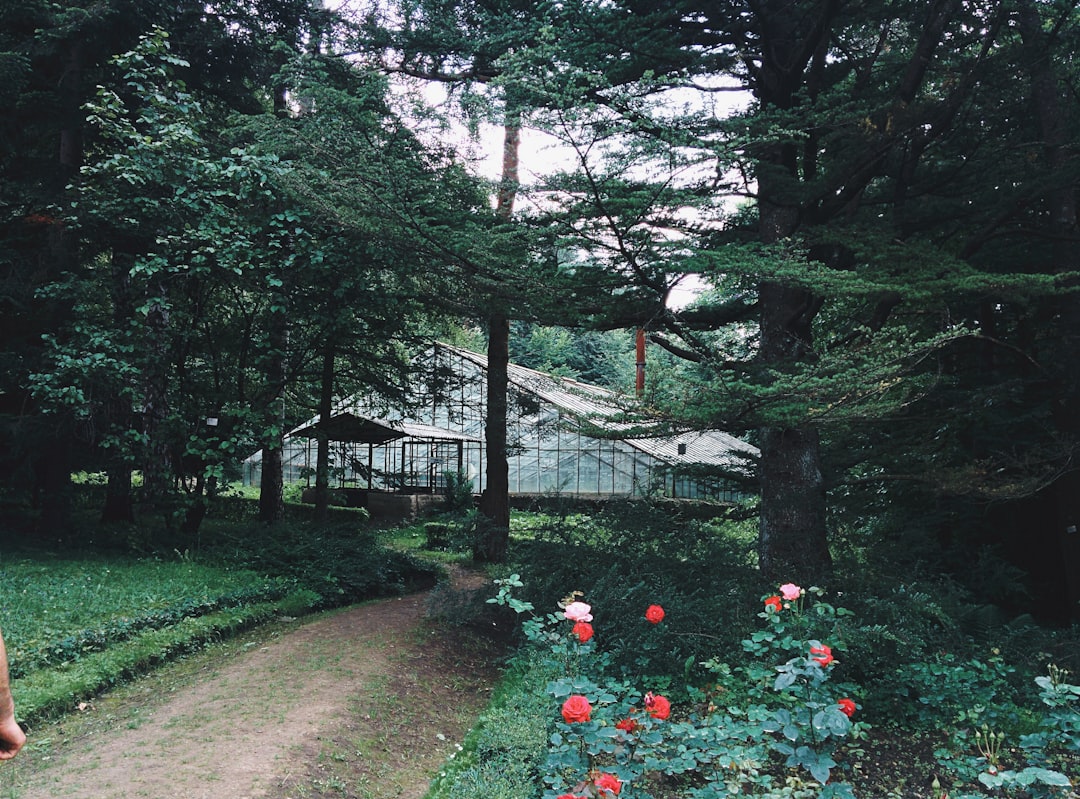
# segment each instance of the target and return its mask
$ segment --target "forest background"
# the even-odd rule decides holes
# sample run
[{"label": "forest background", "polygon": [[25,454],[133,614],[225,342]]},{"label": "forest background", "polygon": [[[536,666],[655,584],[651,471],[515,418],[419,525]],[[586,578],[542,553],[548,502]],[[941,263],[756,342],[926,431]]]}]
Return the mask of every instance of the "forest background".
[{"label": "forest background", "polygon": [[[1080,615],[1080,474],[1076,462],[1080,399],[1075,56],[1080,20],[1073,3],[981,0],[670,3],[397,2],[328,8],[306,0],[205,3],[16,2],[0,10],[0,69],[4,106],[0,198],[2,500],[6,527],[25,540],[80,545],[71,514],[74,473],[105,474],[102,524],[127,530],[139,515],[164,519],[179,545],[192,537],[241,458],[263,448],[262,521],[281,519],[283,486],[272,459],[286,430],[359,390],[392,402],[404,396],[410,355],[432,338],[472,336],[489,354],[487,535],[476,555],[505,560],[510,509],[498,475],[507,358],[631,389],[634,330],[647,332],[651,355],[646,391],[627,399],[679,429],[719,427],[756,443],[757,561],[763,575],[811,583],[830,574],[838,543],[855,540],[915,564],[928,561],[1001,610],[1064,625]],[[484,180],[460,138],[494,124],[503,134],[499,178]],[[521,130],[534,129],[558,142],[558,158],[532,168],[521,162]],[[689,274],[709,288],[691,306],[673,307],[669,294]],[[315,481],[327,503],[326,458]],[[426,103],[432,82],[443,88],[441,104]]]}]

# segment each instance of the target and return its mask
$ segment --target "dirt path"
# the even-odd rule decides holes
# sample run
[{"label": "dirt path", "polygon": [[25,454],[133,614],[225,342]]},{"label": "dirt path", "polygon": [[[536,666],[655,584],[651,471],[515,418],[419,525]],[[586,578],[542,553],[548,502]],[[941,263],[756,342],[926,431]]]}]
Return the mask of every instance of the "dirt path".
[{"label": "dirt path", "polygon": [[419,799],[486,703],[495,677],[496,646],[463,630],[426,620],[424,593],[360,606],[309,620],[262,629],[167,668],[95,702],[74,718],[31,731],[31,743],[9,768],[0,769],[0,796],[21,799],[317,799],[336,797]]}]

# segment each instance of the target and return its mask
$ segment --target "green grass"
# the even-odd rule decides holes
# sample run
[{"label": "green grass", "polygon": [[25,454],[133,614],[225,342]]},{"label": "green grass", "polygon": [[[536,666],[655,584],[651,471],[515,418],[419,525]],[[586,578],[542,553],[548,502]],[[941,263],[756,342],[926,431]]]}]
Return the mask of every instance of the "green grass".
[{"label": "green grass", "polygon": [[490,703],[464,741],[461,750],[448,761],[432,783],[424,799],[534,799],[547,751],[552,702],[545,689],[548,683],[556,674],[543,662],[523,655],[516,658],[497,686]]},{"label": "green grass", "polygon": [[295,614],[310,609],[319,597],[284,580],[262,576],[250,570],[231,569],[184,561],[144,560],[93,555],[77,558],[30,554],[0,560],[0,614],[21,721],[33,721],[69,710],[79,701],[108,686],[142,672],[174,655],[266,620],[279,613]]},{"label": "green grass", "polygon": [[232,570],[191,562],[134,559],[88,555],[73,559],[43,554],[3,559],[0,563],[0,614],[10,662],[15,664],[54,642],[88,628],[102,627],[117,620],[168,609],[182,603],[211,602],[225,596],[272,589],[276,582],[249,570]]}]

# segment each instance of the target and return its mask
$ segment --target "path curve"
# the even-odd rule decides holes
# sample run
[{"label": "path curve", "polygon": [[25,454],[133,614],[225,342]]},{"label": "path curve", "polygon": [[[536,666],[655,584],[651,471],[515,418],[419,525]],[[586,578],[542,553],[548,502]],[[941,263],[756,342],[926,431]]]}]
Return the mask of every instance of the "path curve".
[{"label": "path curve", "polygon": [[[88,707],[70,732],[62,723],[40,732],[51,737],[27,748],[17,761],[17,772],[0,776],[0,789],[19,799],[297,799],[323,796],[418,799],[486,703],[496,675],[493,646],[462,632],[424,621],[428,592],[359,606],[300,623],[270,640],[254,639],[217,655],[205,653],[195,674],[178,687],[159,688],[157,695],[139,695],[137,688],[113,707],[104,700]],[[168,679],[153,681],[169,687]]]}]

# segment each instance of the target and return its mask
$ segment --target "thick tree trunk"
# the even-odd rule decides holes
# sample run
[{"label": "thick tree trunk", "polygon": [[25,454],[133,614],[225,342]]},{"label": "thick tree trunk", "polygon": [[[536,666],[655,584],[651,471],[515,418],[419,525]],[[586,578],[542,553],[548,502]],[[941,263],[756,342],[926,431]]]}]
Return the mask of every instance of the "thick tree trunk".
[{"label": "thick tree trunk", "polygon": [[817,431],[806,427],[766,427],[761,430],[759,479],[761,494],[759,541],[759,565],[761,572],[774,581],[792,581],[802,585],[810,585],[827,576],[831,561],[825,535],[826,504],[820,460],[820,444]]},{"label": "thick tree trunk", "polygon": [[509,469],[507,455],[507,405],[509,346],[509,321],[503,314],[489,317],[488,366],[487,370],[485,439],[487,456],[485,488],[481,497],[480,510],[489,522],[489,528],[474,552],[475,559],[496,563],[504,562],[507,556],[510,517],[509,500]]},{"label": "thick tree trunk", "polygon": [[[37,479],[41,511],[39,534],[47,539],[60,541],[70,533],[73,488],[71,480],[71,419],[62,417],[56,422],[51,435],[38,440],[42,448],[33,458]],[[82,41],[75,41],[66,55],[65,68],[58,87],[63,121],[60,133],[60,146],[57,154],[60,181],[55,184],[55,203],[66,206],[62,187],[78,172],[83,156],[81,129],[83,115],[80,111],[85,48]],[[57,276],[76,270],[78,246],[75,233],[65,224],[50,224],[48,228],[43,262],[48,265],[50,274]],[[59,320],[58,315],[52,324],[44,323],[44,329],[55,329]],[[65,313],[58,308],[54,313]]]},{"label": "thick tree trunk", "polygon": [[66,541],[72,532],[71,515],[74,491],[72,482],[71,431],[66,429],[56,430],[52,438],[45,440],[45,446],[36,461],[37,482],[40,490],[39,501],[41,510],[38,525],[38,537],[43,540],[57,543]]},{"label": "thick tree trunk", "polygon": [[134,523],[135,519],[132,498],[132,473],[130,468],[121,463],[114,463],[108,468],[105,498],[100,518],[101,524],[111,524]]},{"label": "thick tree trunk", "polygon": [[[107,479],[106,494],[100,520],[104,524],[133,523],[135,519],[132,492],[132,467],[131,454],[125,445],[110,446],[107,456]],[[127,330],[135,313],[130,286],[130,276],[133,259],[129,254],[113,252],[110,293],[113,305],[112,316],[116,330]],[[120,433],[132,429],[133,421],[129,403],[118,386],[105,404],[105,429]]]},{"label": "thick tree trunk", "polygon": [[[832,568],[827,542],[825,481],[822,473],[819,432],[808,424],[794,423],[790,426],[765,426],[760,431],[759,485],[761,489],[758,550],[760,571],[772,581],[793,581],[806,585],[822,580]],[[812,322],[821,306],[821,299],[805,288],[766,282],[759,287],[760,320],[759,360],[767,367],[782,369],[787,364],[796,365],[813,357],[812,340]],[[765,243],[775,243],[792,234],[798,222],[797,208],[770,203],[767,179],[764,183],[760,204],[760,234]]]},{"label": "thick tree trunk", "polygon": [[[485,437],[486,447],[486,480],[480,503],[480,510],[488,521],[488,529],[473,549],[476,559],[496,563],[505,562],[508,552],[510,516],[507,447],[507,400],[509,348],[509,319],[504,313],[494,312],[489,316],[488,337]],[[502,172],[495,213],[507,220],[511,218],[519,184],[519,163],[521,111],[512,98],[508,96],[504,130],[504,143]]]},{"label": "thick tree trunk", "polygon": [[146,443],[142,459],[143,493],[145,502],[156,510],[163,510],[171,491],[172,468],[170,446],[164,427],[169,414],[167,387],[169,374],[168,347],[169,312],[166,302],[166,288],[163,280],[157,282],[157,296],[150,298],[151,305],[146,317],[146,353],[144,373],[142,419],[142,433]]},{"label": "thick tree trunk", "polygon": [[[827,575],[831,566],[826,533],[826,498],[818,431],[797,418],[788,425],[767,425],[760,430],[759,482],[760,486],[759,568],[769,579],[812,584]],[[767,0],[759,13],[762,21],[762,61],[754,79],[762,105],[791,111],[798,103],[815,53],[819,53],[840,4],[827,0],[818,7],[815,15],[799,20],[784,0]],[[806,288],[765,280],[759,287],[759,362],[767,368],[783,371],[813,358],[812,323],[821,307],[821,298]],[[764,244],[774,244],[793,237],[801,226],[799,181],[816,172],[815,155],[789,142],[780,144],[764,143],[757,154],[759,237]]]}]

